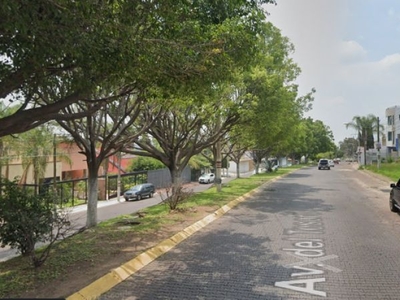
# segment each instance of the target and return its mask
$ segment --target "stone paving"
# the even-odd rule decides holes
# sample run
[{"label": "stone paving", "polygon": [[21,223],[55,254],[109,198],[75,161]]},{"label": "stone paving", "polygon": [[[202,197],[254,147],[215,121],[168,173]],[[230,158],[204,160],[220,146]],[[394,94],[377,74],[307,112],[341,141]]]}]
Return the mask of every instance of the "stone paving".
[{"label": "stone paving", "polygon": [[336,167],[330,171],[319,171],[314,168],[302,169],[270,185],[265,186],[253,196],[180,244],[100,297],[102,299],[281,299],[400,299],[400,290],[398,283],[400,268],[399,250],[400,246],[399,215],[391,213],[388,208],[388,195],[385,191],[387,182],[373,180],[368,176],[345,165]]}]

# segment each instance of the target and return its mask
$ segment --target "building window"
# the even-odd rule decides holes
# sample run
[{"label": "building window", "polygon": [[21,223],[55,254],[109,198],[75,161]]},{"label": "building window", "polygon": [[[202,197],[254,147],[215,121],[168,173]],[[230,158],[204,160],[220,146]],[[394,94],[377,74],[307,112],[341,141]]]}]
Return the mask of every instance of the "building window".
[{"label": "building window", "polygon": [[[387,124],[389,125],[393,125],[393,122],[394,116],[388,116],[387,119]],[[400,119],[400,114],[399,117]]]},{"label": "building window", "polygon": [[[388,132],[388,141],[392,141],[392,132]],[[389,125],[390,125],[390,124],[389,123]]]}]

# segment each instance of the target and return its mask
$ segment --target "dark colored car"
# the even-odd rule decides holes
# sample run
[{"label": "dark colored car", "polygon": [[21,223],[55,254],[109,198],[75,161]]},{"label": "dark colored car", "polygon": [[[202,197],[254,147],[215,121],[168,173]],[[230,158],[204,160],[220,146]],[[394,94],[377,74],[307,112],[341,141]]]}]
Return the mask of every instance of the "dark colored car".
[{"label": "dark colored car", "polygon": [[392,188],[390,192],[389,203],[390,210],[393,212],[399,212],[400,210],[400,178],[397,183],[398,184],[392,183],[390,185],[391,189]]},{"label": "dark colored car", "polygon": [[153,184],[149,183],[143,183],[145,184],[140,184],[133,187],[128,190],[124,193],[124,197],[126,201],[133,200],[140,200],[145,197],[149,197],[149,198],[153,197],[154,191],[155,193],[155,188]]},{"label": "dark colored car", "polygon": [[319,170],[324,169],[330,170],[330,166],[329,161],[328,159],[320,159],[318,164],[318,168]]}]

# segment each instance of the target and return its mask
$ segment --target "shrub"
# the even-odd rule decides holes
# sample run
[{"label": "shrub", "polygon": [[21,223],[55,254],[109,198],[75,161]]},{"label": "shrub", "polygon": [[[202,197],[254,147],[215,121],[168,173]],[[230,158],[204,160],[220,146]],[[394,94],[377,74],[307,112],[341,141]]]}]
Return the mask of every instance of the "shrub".
[{"label": "shrub", "polygon": [[[1,190],[0,197],[0,243],[2,247],[9,245],[11,248],[16,249],[24,256],[29,256],[34,267],[38,267],[42,265],[47,258],[54,243],[66,234],[69,228],[70,224],[67,213],[57,211],[55,208],[56,199],[50,191],[37,195],[24,191],[16,182],[11,182],[3,179],[0,183]],[[39,242],[48,245],[41,251],[35,252],[35,247]]]},{"label": "shrub", "polygon": [[128,168],[129,173],[130,172],[137,171],[144,171],[162,169],[166,167],[162,162],[154,158],[148,157],[138,157],[134,159],[133,159],[131,164]]},{"label": "shrub", "polygon": [[164,199],[162,195],[161,194],[162,202],[166,204],[167,204],[170,210],[176,210],[180,204],[185,202],[189,198],[193,195],[193,191],[188,191],[186,190],[181,186],[173,188],[167,188],[166,191],[166,195]]}]

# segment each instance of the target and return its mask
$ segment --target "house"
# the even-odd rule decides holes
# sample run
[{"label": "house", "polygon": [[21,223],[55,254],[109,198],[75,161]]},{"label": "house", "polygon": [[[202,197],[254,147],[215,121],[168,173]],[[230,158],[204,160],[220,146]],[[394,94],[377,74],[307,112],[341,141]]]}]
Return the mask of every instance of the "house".
[{"label": "house", "polygon": [[[88,174],[87,173],[87,169],[86,156],[82,154],[80,148],[76,144],[72,143],[60,143],[59,148],[62,153],[70,158],[70,162],[66,161],[62,161],[62,179],[73,179],[86,178]],[[108,174],[118,174],[118,168],[120,168],[121,175],[122,174],[126,173],[126,170],[131,162],[131,161],[135,156],[128,154],[122,154],[120,163],[118,160],[118,156],[116,155],[110,156],[106,161]],[[98,175],[103,175],[106,173],[104,168],[104,164],[100,167]]]},{"label": "house", "polygon": [[[74,143],[60,143],[55,150],[56,153],[49,155],[44,175],[44,180],[51,180],[55,177],[59,180],[69,180],[86,178],[88,174],[87,168],[86,157],[81,152],[80,148]],[[25,176],[24,182],[27,184],[34,184],[33,169],[31,166],[24,174],[24,169],[21,157],[16,155],[15,158],[11,159],[7,164],[2,166],[1,171],[1,177],[11,180]],[[131,161],[134,156],[126,154],[122,155],[120,164],[116,155],[109,157],[108,161],[107,170],[108,174],[117,174],[119,164],[121,173],[124,174]],[[105,175],[104,165],[99,170],[99,175]],[[54,154],[57,156],[55,164],[54,162]]]},{"label": "house", "polygon": [[[251,156],[247,153],[245,153],[241,158],[239,162],[239,173],[245,173],[249,172],[254,171],[255,168],[253,160]],[[237,171],[237,164],[233,161],[229,161],[228,168],[228,173],[236,173]]]}]

